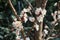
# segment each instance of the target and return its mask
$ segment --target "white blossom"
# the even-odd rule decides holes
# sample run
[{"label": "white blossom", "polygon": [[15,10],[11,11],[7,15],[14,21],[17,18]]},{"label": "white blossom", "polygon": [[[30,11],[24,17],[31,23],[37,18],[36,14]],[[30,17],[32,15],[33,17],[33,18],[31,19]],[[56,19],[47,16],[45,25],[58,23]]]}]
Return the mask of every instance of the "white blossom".
[{"label": "white blossom", "polygon": [[41,7],[40,8],[36,8],[35,13],[37,15],[39,15],[39,12],[42,10]]},{"label": "white blossom", "polygon": [[29,5],[27,9],[28,11],[29,13],[31,9],[31,8]]},{"label": "white blossom", "polygon": [[24,11],[21,11],[20,16],[21,17],[23,17]]},{"label": "white blossom", "polygon": [[[28,37],[26,37],[26,40],[30,40],[30,38]],[[20,40],[24,40],[22,37]]]},{"label": "white blossom", "polygon": [[55,14],[51,13],[52,16]]},{"label": "white blossom", "polygon": [[46,15],[46,11],[47,13],[46,9],[42,9],[41,11],[43,16]]},{"label": "white blossom", "polygon": [[21,21],[14,21],[12,24],[15,29],[19,29],[19,30],[23,29],[23,27]]},{"label": "white blossom", "polygon": [[38,16],[37,18],[38,22],[43,22],[44,15],[46,14],[46,10],[44,9],[42,10],[41,11],[42,15]]},{"label": "white blossom", "polygon": [[16,40],[20,40],[20,36],[18,36],[17,35]]},{"label": "white blossom", "polygon": [[57,6],[57,2],[53,5],[56,6]]},{"label": "white blossom", "polygon": [[28,20],[25,16],[24,19],[25,24]]},{"label": "white blossom", "polygon": [[[53,5],[56,6],[57,6],[58,3],[57,2]],[[60,2],[59,0],[58,2]]]},{"label": "white blossom", "polygon": [[28,38],[27,36],[26,40],[30,40],[29,36]]},{"label": "white blossom", "polygon": [[45,27],[45,28],[49,28],[46,24]]},{"label": "white blossom", "polygon": [[21,19],[23,17],[24,20],[22,20],[26,23],[28,20],[28,14],[27,16],[26,12],[30,12],[31,8],[30,5],[28,8],[24,8],[21,13],[20,15]]},{"label": "white blossom", "polygon": [[48,30],[46,29],[44,29],[43,32],[44,33],[43,35],[45,38],[47,34],[48,36]]},{"label": "white blossom", "polygon": [[58,20],[56,18],[57,12],[56,10],[53,14],[52,12],[52,14],[54,21],[51,23],[54,23]]},{"label": "white blossom", "polygon": [[17,21],[17,18],[14,18],[14,21]]},{"label": "white blossom", "polygon": [[21,19],[23,17],[24,20],[22,20],[26,23],[28,20],[28,15],[24,12],[23,14],[23,11],[20,15]]},{"label": "white blossom", "polygon": [[[36,9],[35,13],[36,15],[39,15],[37,18],[38,22],[43,22],[43,18],[44,18],[44,16],[46,15],[46,10],[45,9],[39,8]],[[41,14],[40,13],[41,12]],[[40,14],[40,15],[39,14]]]},{"label": "white blossom", "polygon": [[33,17],[29,17],[29,20],[32,22],[36,21],[35,20],[35,18]]},{"label": "white blossom", "polygon": [[21,30],[23,29],[23,27],[21,21],[14,21],[12,24],[15,29],[16,29],[16,33],[15,31],[17,38],[16,36],[16,40],[20,39],[19,35]]},{"label": "white blossom", "polygon": [[26,12],[30,12],[31,8],[30,5],[28,8],[24,8],[23,11]]},{"label": "white blossom", "polygon": [[48,30],[46,29],[44,29],[44,33],[47,34],[48,34]]},{"label": "white blossom", "polygon": [[43,22],[43,16],[41,15],[38,17],[37,18],[38,22]]},{"label": "white blossom", "polygon": [[23,10],[24,12],[28,12],[28,11],[25,7]]},{"label": "white blossom", "polygon": [[20,32],[20,30],[16,29],[16,35],[19,36]]},{"label": "white blossom", "polygon": [[53,12],[56,14],[57,14],[57,11]]},{"label": "white blossom", "polygon": [[39,26],[36,22],[34,26],[36,30],[37,32],[39,30]]},{"label": "white blossom", "polygon": [[26,13],[23,15],[24,20],[25,24],[28,20],[28,17]]}]

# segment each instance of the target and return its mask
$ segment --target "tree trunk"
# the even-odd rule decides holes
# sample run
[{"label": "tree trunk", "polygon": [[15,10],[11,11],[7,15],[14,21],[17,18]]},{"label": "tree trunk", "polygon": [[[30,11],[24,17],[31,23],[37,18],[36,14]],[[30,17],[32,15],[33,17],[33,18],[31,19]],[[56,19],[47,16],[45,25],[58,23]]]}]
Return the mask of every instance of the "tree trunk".
[{"label": "tree trunk", "polygon": [[[39,30],[37,34],[36,32],[36,39],[34,40],[42,40],[42,32],[43,26],[43,22],[42,22],[40,23],[39,24]],[[42,1],[43,0],[35,0],[36,2],[36,6],[37,8],[41,7]]]},{"label": "tree trunk", "polygon": [[41,22],[39,26],[39,40],[43,40],[42,36],[43,34],[42,35],[43,26],[43,22]]}]

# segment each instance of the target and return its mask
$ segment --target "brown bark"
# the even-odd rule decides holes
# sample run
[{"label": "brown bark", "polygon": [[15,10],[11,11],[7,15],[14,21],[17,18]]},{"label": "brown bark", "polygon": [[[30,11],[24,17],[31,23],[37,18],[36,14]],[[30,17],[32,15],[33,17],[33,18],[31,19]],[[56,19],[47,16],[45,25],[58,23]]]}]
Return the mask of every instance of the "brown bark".
[{"label": "brown bark", "polygon": [[35,0],[36,6],[37,7],[47,6],[44,4],[47,3],[48,0]]},{"label": "brown bark", "polygon": [[36,4],[36,7],[40,7],[42,2],[42,0],[35,0]]},{"label": "brown bark", "polygon": [[17,13],[11,1],[12,0],[8,0],[8,2],[11,8],[14,13],[15,17],[20,21],[21,21],[18,15],[17,14]]},{"label": "brown bark", "polygon": [[39,40],[43,40],[42,36],[43,34],[42,35],[43,26],[43,22],[41,22],[39,26],[39,33],[38,31],[39,35]]}]

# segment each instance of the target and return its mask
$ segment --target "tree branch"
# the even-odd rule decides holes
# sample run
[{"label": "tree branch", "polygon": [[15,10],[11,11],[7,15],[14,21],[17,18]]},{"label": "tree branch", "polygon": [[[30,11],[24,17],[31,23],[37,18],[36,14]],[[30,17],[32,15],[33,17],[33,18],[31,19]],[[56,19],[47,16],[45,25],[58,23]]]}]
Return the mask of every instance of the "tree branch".
[{"label": "tree branch", "polygon": [[[16,11],[11,1],[12,0],[8,0],[8,2],[11,8],[14,13],[15,17],[20,21],[21,21],[20,17],[18,16]],[[21,32],[22,33],[24,40],[26,40],[25,37],[23,28]]]}]

